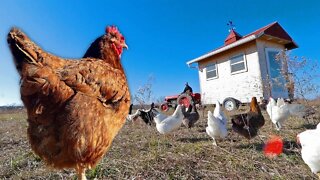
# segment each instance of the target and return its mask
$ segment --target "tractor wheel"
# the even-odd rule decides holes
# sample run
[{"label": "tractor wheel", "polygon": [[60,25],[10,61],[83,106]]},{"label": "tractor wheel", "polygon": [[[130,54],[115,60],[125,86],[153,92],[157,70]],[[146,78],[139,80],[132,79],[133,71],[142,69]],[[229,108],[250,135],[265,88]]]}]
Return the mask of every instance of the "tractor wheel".
[{"label": "tractor wheel", "polygon": [[183,105],[187,108],[189,108],[189,107],[192,103],[192,99],[190,95],[183,93],[185,94],[181,94],[178,98],[177,101],[179,105]]},{"label": "tractor wheel", "polygon": [[165,112],[169,110],[169,107],[167,103],[164,103],[160,105],[160,109]]}]

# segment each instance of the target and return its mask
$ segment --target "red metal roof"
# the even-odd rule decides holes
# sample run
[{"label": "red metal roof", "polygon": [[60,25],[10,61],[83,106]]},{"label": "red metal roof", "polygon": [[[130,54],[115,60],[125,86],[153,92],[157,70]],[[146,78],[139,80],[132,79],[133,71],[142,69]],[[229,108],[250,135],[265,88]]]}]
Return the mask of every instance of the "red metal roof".
[{"label": "red metal roof", "polygon": [[[282,39],[283,39],[291,42],[287,44],[286,43],[286,48],[291,49],[297,48],[298,47],[297,45],[284,29],[280,26],[280,24],[276,21],[261,28],[251,33],[246,35],[241,38],[237,39],[238,40],[243,39],[249,36],[254,35],[255,35],[259,36],[264,34],[268,35]],[[224,46],[217,48],[219,49],[229,44],[225,44]],[[229,37],[231,33],[230,33],[228,37],[227,38]],[[215,50],[217,50],[216,48]]]},{"label": "red metal roof", "polygon": [[293,49],[298,47],[294,42],[293,40],[288,34],[280,25],[278,22],[274,22],[270,24],[255,31],[243,37],[244,38],[253,34],[256,35],[264,34],[268,35],[282,39],[290,41],[292,43],[294,43],[295,47],[290,48]]},{"label": "red metal roof", "polygon": [[187,62],[187,64],[193,63],[201,60],[214,54],[220,53],[238,46],[244,43],[255,40],[263,35],[266,35],[274,37],[280,39],[285,40],[286,43],[285,46],[288,50],[293,49],[298,47],[298,46],[288,34],[280,25],[277,21],[267,25],[255,31],[244,36],[242,38],[240,34],[239,34],[233,30],[232,29],[230,33],[227,37],[223,46],[221,46],[191,61]]},{"label": "red metal roof", "polygon": [[257,35],[264,31],[277,24],[280,26],[278,22],[274,22],[272,23],[267,25],[251,33],[244,36],[243,38],[247,37],[254,34],[255,35]]},{"label": "red metal roof", "polygon": [[[282,28],[278,22],[274,22],[272,23],[267,25],[257,30],[242,37],[238,33],[233,30],[230,33],[226,39],[224,45],[218,48],[213,50],[214,51],[219,49],[223,47],[233,43],[237,41],[245,38],[252,35],[256,35],[259,36],[264,34],[283,39],[291,42],[287,44],[286,43],[286,48],[289,49],[293,49],[298,47],[297,45],[284,29]],[[232,41],[228,43],[226,43],[227,40],[233,37]],[[232,36],[236,36],[235,38]],[[236,39],[236,40],[233,39],[237,38]]]},{"label": "red metal roof", "polygon": [[214,55],[234,48],[245,43],[247,43],[266,35],[267,36],[273,37],[279,40],[284,40],[280,43],[283,43],[286,49],[288,49],[288,50],[297,48],[298,46],[289,35],[280,25],[277,21],[267,25],[253,32],[242,37],[236,31],[232,30],[226,39],[224,45],[217,48],[201,56],[187,62],[188,65],[202,60]]}]

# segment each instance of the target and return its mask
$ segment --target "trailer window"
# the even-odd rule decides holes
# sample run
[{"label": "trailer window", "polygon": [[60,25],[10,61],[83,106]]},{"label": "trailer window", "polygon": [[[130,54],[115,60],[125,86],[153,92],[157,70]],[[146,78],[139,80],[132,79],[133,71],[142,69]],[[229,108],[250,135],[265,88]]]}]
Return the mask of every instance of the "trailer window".
[{"label": "trailer window", "polygon": [[214,63],[207,65],[206,68],[206,79],[208,80],[212,79],[217,78],[217,65]]},{"label": "trailer window", "polygon": [[243,72],[247,70],[245,59],[244,56],[245,58],[244,54],[240,54],[240,55],[235,56],[231,58],[230,59],[231,74],[233,74]]}]

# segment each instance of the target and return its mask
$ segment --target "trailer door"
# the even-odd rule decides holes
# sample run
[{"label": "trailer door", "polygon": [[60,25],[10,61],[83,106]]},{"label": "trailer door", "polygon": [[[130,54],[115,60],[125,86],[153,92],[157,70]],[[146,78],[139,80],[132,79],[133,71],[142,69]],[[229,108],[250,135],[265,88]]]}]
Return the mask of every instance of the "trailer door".
[{"label": "trailer door", "polygon": [[268,73],[270,80],[270,87],[271,95],[273,98],[277,98],[281,97],[284,98],[288,98],[288,89],[286,86],[286,80],[282,72],[282,60],[277,60],[276,58],[277,54],[281,51],[279,49],[267,48],[265,49],[268,68]]}]

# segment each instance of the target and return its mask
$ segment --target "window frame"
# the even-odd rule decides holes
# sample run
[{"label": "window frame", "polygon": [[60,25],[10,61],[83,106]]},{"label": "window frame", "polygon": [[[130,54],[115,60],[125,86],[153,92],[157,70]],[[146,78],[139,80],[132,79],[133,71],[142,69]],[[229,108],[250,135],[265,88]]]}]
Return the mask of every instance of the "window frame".
[{"label": "window frame", "polygon": [[[212,62],[208,64],[205,66],[206,79],[207,81],[210,80],[217,79],[218,77],[218,64],[216,62]],[[216,76],[208,78],[207,75],[208,72],[212,72],[210,71],[216,71]],[[215,69],[208,71],[207,68],[213,65],[214,65],[215,65]]]},{"label": "window frame", "polygon": [[[248,71],[246,59],[246,57],[245,53],[239,53],[239,54],[232,56],[229,58],[230,70],[231,75],[237,74],[241,73],[246,72]],[[232,72],[232,65],[239,64],[243,62],[244,64],[244,69]],[[232,59],[238,57],[239,57],[242,56],[243,60],[235,63],[232,63]]]}]

